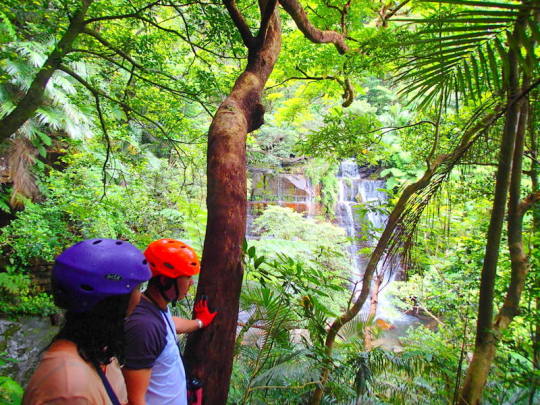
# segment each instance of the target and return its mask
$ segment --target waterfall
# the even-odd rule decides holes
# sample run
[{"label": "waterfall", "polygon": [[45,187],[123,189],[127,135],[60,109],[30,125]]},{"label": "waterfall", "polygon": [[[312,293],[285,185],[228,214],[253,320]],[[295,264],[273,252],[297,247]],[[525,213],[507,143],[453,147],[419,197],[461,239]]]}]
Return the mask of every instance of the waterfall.
[{"label": "waterfall", "polygon": [[[353,160],[345,160],[340,165],[338,176],[339,192],[336,210],[336,217],[338,224],[346,230],[347,236],[352,240],[347,249],[352,261],[351,277],[353,284],[358,284],[357,291],[362,280],[369,256],[361,252],[361,248],[374,248],[387,220],[387,216],[382,209],[387,201],[387,194],[382,190],[385,185],[385,181],[380,179],[370,179],[369,174],[361,170]],[[376,317],[392,322],[403,317],[392,305],[386,288],[394,279],[400,269],[397,263],[391,261],[387,262],[383,258],[379,264],[375,275],[382,275],[382,281],[379,293]],[[370,300],[368,299],[361,310],[362,316],[367,316],[370,308]],[[371,284],[373,289],[376,276]]]}]

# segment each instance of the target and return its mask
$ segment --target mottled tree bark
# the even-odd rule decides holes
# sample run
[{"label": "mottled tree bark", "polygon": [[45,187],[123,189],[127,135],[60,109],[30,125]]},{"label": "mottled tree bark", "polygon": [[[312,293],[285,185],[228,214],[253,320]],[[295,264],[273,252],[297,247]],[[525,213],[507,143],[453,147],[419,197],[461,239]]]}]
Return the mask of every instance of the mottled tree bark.
[{"label": "mottled tree bark", "polygon": [[[261,4],[262,22],[259,37],[250,37],[248,31],[244,30],[243,38],[249,46],[248,63],[245,70],[238,78],[230,94],[220,106],[214,118],[209,131],[207,173],[208,178],[207,195],[208,219],[202,261],[202,269],[196,296],[207,295],[211,307],[219,311],[213,323],[208,327],[190,336],[185,349],[184,360],[191,375],[200,379],[204,386],[204,404],[226,404],[232,367],[240,292],[243,274],[242,261],[242,245],[245,235],[247,208],[245,141],[247,133],[256,129],[262,125],[264,112],[261,102],[262,91],[278,57],[281,43],[280,21],[273,0]],[[235,12],[236,8],[233,2],[226,2]]]},{"label": "mottled tree bark", "polygon": [[13,134],[32,116],[42,103],[44,94],[47,84],[55,71],[61,63],[65,55],[71,50],[73,43],[77,37],[82,31],[85,25],[84,18],[89,7],[93,0],[83,0],[81,6],[74,14],[66,31],[42,67],[37,74],[23,98],[18,102],[16,108],[0,121],[0,142],[4,141]]}]

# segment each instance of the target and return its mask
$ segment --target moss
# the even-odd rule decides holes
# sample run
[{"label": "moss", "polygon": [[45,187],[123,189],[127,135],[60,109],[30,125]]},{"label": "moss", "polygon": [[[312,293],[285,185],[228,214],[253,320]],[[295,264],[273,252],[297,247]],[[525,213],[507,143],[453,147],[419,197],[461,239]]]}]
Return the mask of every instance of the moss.
[{"label": "moss", "polygon": [[305,164],[304,169],[306,175],[310,180],[314,189],[319,189],[319,194],[317,197],[317,201],[321,206],[323,215],[329,219],[333,219],[335,215],[335,206],[338,200],[338,181],[336,176],[338,168],[337,162],[330,162],[317,158],[316,158],[309,161]]}]

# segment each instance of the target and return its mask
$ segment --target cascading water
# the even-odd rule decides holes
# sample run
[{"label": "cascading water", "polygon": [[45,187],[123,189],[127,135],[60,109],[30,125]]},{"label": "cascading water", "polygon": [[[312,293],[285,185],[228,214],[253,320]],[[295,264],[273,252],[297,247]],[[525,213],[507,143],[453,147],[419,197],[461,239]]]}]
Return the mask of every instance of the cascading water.
[{"label": "cascading water", "polygon": [[[373,169],[361,169],[352,159],[341,162],[337,177],[339,186],[339,200],[336,206],[336,223],[344,229],[351,242],[347,249],[352,262],[351,275],[352,282],[357,285],[358,293],[369,257],[362,248],[374,248],[387,220],[387,216],[383,208],[387,200],[387,194],[382,190],[385,186],[385,181],[381,179],[372,179]],[[256,239],[260,237],[252,232],[252,223],[257,214],[270,204],[275,204],[291,208],[309,217],[317,211],[315,200],[316,192],[306,177],[299,174],[286,174],[260,169],[250,168],[251,186],[248,205],[248,214],[247,239]],[[378,302],[375,317],[391,324],[391,330],[386,330],[384,339],[376,343],[391,350],[399,346],[399,338],[412,323],[418,322],[417,318],[409,316],[397,310],[392,304],[386,287],[393,281],[400,268],[398,263],[382,259],[378,267],[375,276],[379,275]],[[370,311],[370,299],[368,299],[361,311],[361,316],[366,319]],[[372,291],[375,287],[377,277],[373,277]],[[240,313],[240,318],[247,317],[247,313]]]},{"label": "cascading water", "polygon": [[[336,216],[338,224],[346,230],[347,236],[351,239],[351,243],[348,247],[348,251],[351,257],[352,265],[351,277],[353,284],[358,285],[357,290],[361,289],[360,285],[369,256],[362,253],[362,248],[374,248],[387,220],[383,207],[387,201],[387,195],[383,190],[386,181],[379,179],[371,179],[369,171],[363,173],[353,160],[342,161],[338,174],[339,198],[336,209]],[[380,260],[374,279],[374,283],[379,275],[381,282],[378,288],[378,303],[375,316],[391,323],[401,320],[406,316],[395,309],[391,303],[390,298],[386,293],[388,285],[392,282],[399,271],[399,265],[394,261]],[[366,318],[370,310],[370,302],[368,298],[361,311],[361,315]],[[375,287],[372,282],[372,293]]]}]

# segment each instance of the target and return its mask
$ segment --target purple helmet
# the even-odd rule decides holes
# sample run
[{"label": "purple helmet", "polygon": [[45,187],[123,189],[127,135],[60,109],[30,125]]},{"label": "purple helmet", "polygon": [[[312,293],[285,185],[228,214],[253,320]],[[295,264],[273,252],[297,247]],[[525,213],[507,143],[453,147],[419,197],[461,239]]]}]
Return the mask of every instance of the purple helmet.
[{"label": "purple helmet", "polygon": [[59,302],[67,309],[76,312],[85,312],[93,308],[97,303],[110,296],[128,294],[141,283],[150,279],[151,273],[143,253],[129,242],[103,238],[101,239],[91,239],[80,242],[66,249],[56,258],[52,273],[52,278],[54,293]]}]

